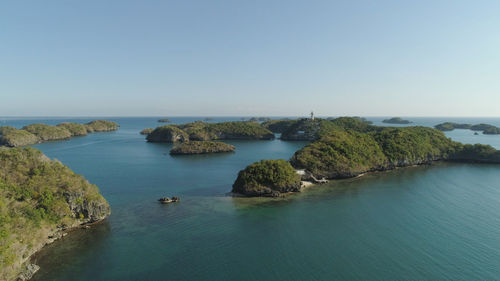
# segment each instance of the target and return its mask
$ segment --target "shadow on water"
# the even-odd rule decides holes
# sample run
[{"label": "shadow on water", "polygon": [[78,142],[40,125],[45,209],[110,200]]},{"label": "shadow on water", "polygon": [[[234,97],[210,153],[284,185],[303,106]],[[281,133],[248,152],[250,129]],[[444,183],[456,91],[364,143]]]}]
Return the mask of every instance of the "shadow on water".
[{"label": "shadow on water", "polygon": [[111,233],[110,221],[107,220],[93,225],[87,229],[76,229],[68,233],[68,235],[58,240],[51,244],[46,246],[32,257],[31,262],[40,266],[40,269],[31,280],[39,281],[46,280],[50,280],[51,273],[56,272],[64,272],[75,268],[81,266],[82,260],[96,252],[105,244]]}]

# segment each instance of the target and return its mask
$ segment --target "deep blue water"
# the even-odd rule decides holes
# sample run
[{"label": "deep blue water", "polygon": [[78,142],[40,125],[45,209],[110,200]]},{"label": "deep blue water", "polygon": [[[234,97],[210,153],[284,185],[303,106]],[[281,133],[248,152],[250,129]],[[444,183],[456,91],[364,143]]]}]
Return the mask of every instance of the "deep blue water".
[{"label": "deep blue water", "polygon": [[[234,198],[226,196],[239,170],[259,159],[288,158],[306,143],[279,141],[233,141],[236,153],[214,155],[173,157],[168,154],[171,144],[148,144],[138,132],[144,128],[157,126],[156,118],[105,118],[119,122],[121,126],[117,132],[97,133],[64,141],[35,145],[51,158],[56,158],[97,185],[112,207],[112,214],[108,220],[88,230],[78,230],[46,248],[35,259],[42,268],[33,280],[500,280],[500,165],[456,164],[438,164],[368,175],[360,178],[332,182],[283,199],[252,198]],[[455,140],[470,143],[488,143],[500,149],[500,136],[474,135],[470,130],[456,130],[446,134]],[[500,119],[470,118],[409,118],[417,125],[431,126],[447,121],[500,125]],[[14,118],[0,118],[0,124],[19,127],[36,122],[55,124],[65,121],[86,122],[97,118],[18,119]],[[162,205],[155,202],[160,196],[181,196],[179,204]],[[169,118],[176,123],[193,121],[201,118]],[[380,126],[383,118],[368,118]],[[240,118],[216,118],[215,121],[236,120]]]}]

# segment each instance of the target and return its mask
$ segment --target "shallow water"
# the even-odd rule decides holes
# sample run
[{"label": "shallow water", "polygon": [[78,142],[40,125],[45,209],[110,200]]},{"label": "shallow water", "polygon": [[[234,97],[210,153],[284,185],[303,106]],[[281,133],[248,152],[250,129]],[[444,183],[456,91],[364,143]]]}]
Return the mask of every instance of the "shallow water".
[{"label": "shallow water", "polygon": [[[156,118],[107,118],[118,122],[122,125],[118,132],[98,133],[63,141],[35,145],[49,156],[58,159],[100,187],[102,193],[111,204],[112,214],[108,220],[87,230],[78,230],[46,248],[36,256],[36,263],[43,267],[33,280],[496,280],[500,274],[500,165],[454,164],[439,164],[366,175],[360,178],[332,182],[283,199],[255,198],[234,198],[224,195],[229,191],[238,171],[250,163],[262,159],[288,158],[306,142],[262,141],[231,141],[236,147],[236,153],[198,156],[172,156],[168,154],[171,144],[148,144],[138,132],[145,127],[157,127]],[[470,130],[456,130],[446,134],[456,140],[471,143],[488,143],[500,149],[500,136],[475,135]],[[414,124],[430,126],[445,121],[500,124],[500,119],[413,118]],[[96,118],[33,120],[0,118],[0,122],[18,127],[35,122],[55,124],[65,121],[85,122]],[[180,204],[158,205],[157,197],[181,196]],[[170,118],[178,124],[201,118]],[[369,118],[379,125],[382,118]],[[232,118],[219,118],[215,121],[229,120]]]}]

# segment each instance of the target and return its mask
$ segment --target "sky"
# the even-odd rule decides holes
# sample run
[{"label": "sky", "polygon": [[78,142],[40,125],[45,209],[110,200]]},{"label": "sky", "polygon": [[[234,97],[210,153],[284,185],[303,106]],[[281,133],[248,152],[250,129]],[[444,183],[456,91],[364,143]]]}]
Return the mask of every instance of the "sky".
[{"label": "sky", "polygon": [[294,0],[181,0],[177,1],[129,0],[57,0],[45,1],[6,0],[0,2],[0,116],[305,116],[312,110],[319,116],[483,116],[500,117],[500,1],[421,0],[417,1],[395,0],[298,1]]}]

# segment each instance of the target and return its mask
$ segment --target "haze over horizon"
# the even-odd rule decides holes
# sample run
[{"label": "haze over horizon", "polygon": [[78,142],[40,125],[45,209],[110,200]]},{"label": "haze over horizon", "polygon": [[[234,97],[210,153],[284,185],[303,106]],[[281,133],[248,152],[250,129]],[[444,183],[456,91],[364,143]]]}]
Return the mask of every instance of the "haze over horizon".
[{"label": "haze over horizon", "polygon": [[285,6],[281,1],[64,1],[3,1],[0,8],[0,116],[307,116],[311,109],[319,116],[468,116],[499,117],[500,91],[500,36],[495,36],[500,28],[500,2],[496,1],[377,1],[287,1]]}]

